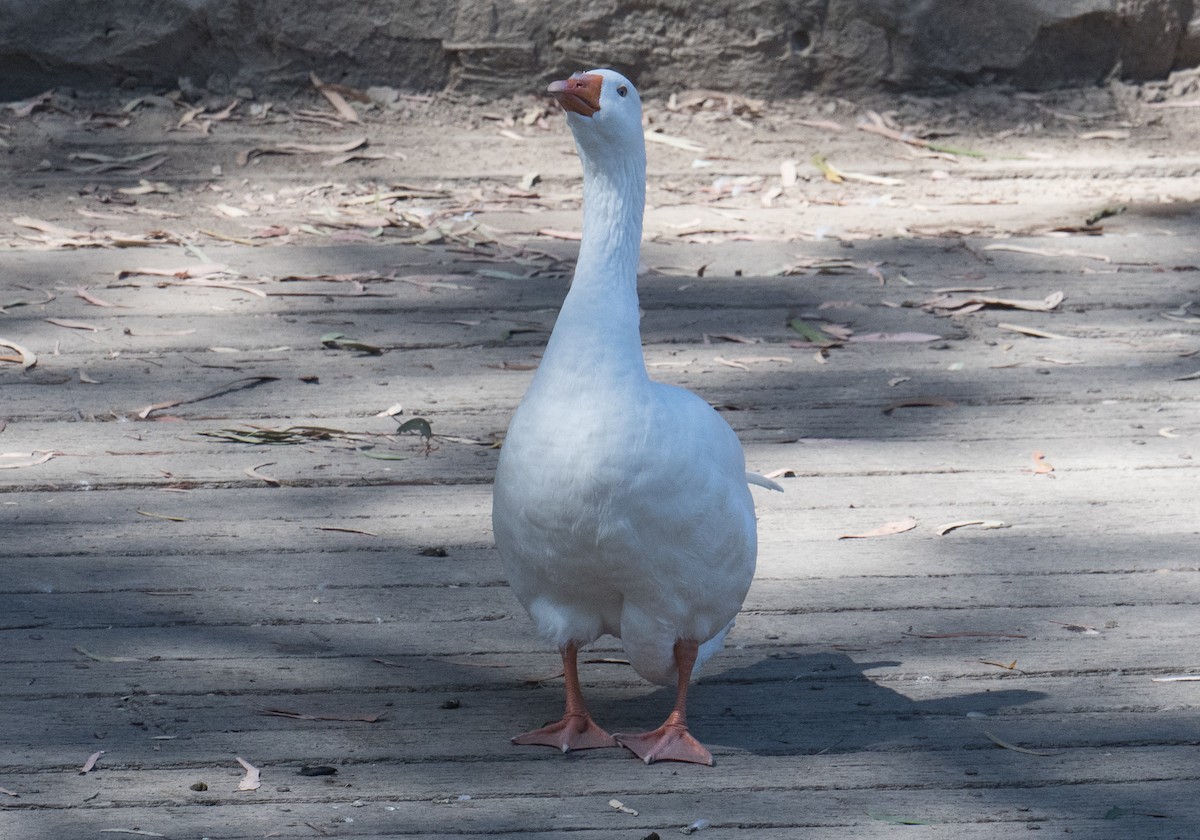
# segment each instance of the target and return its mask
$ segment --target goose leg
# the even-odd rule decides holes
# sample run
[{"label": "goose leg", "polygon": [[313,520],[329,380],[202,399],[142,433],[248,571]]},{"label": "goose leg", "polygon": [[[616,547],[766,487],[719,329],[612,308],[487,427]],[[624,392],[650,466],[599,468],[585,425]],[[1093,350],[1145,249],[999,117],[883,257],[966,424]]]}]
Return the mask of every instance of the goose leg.
[{"label": "goose leg", "polygon": [[561,720],[541,728],[512,738],[512,743],[519,745],[543,745],[555,747],[565,753],[573,749],[579,750],[617,746],[612,736],[596,725],[586,707],[582,694],[577,671],[577,644],[568,642],[561,650],[563,662],[566,693],[566,710]]},{"label": "goose leg", "polygon": [[617,734],[613,736],[618,744],[630,750],[647,764],[662,760],[669,760],[702,764],[711,766],[713,762],[712,754],[689,733],[686,722],[686,702],[688,689],[699,646],[698,642],[691,640],[679,640],[673,645],[678,674],[677,694],[674,708],[664,723],[653,731],[635,735]]}]

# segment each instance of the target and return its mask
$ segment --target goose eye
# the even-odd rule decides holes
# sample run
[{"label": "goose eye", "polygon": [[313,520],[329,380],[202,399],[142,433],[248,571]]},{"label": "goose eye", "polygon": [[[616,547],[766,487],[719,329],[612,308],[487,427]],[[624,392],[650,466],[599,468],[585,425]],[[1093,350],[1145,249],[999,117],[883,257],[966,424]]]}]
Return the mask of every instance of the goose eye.
[{"label": "goose eye", "polygon": [[626,97],[628,93],[628,89],[626,86],[622,85],[617,87],[617,91],[618,95],[622,97]]}]

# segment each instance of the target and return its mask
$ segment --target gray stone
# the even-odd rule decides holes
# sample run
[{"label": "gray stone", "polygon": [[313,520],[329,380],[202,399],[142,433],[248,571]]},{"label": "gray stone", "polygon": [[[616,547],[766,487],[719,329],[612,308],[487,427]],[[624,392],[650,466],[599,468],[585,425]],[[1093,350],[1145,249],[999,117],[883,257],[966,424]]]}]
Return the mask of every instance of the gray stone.
[{"label": "gray stone", "polygon": [[543,79],[589,66],[612,65],[627,71],[646,90],[707,87],[764,95],[794,95],[809,89],[836,90],[869,88],[928,89],[989,81],[1031,90],[1100,83],[1114,77],[1139,82],[1200,63],[1200,15],[1195,0],[1062,0],[1052,3],[1023,0],[719,0],[701,7],[679,0],[600,0],[565,8],[548,0],[413,0],[407,3],[368,0],[332,11],[316,0],[229,2],[214,0],[123,0],[85,4],[63,0],[0,0],[0,98],[20,98],[56,85],[169,87],[181,76],[203,81],[210,93],[224,94],[246,85],[259,92],[287,93],[306,87],[312,70],[326,81],[416,91],[456,90],[492,96],[536,90]]}]

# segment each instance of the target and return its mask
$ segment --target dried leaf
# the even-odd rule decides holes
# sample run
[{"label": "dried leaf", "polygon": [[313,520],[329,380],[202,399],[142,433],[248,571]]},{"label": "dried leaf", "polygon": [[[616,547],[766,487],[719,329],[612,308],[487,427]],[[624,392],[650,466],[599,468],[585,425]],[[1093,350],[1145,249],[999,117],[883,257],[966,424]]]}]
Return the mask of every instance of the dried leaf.
[{"label": "dried leaf", "polygon": [[[255,247],[259,246],[261,243],[242,237],[235,236],[203,228],[198,228],[198,232],[215,239],[233,242],[244,245]],[[226,284],[210,283],[204,285],[209,285],[217,287],[223,286],[250,292],[259,296],[265,298],[266,294],[260,292]]]},{"label": "dried leaf", "polygon": [[36,466],[46,462],[51,459],[65,453],[55,450],[35,450],[30,453],[0,453],[0,459],[6,458],[27,458],[32,460],[6,463],[0,460],[0,469],[15,469]]},{"label": "dried leaf", "polygon": [[6,339],[0,338],[0,347],[7,347],[17,352],[18,357],[4,356],[0,356],[0,361],[11,361],[20,363],[23,369],[27,370],[32,367],[37,363],[37,356],[31,351],[21,345]]},{"label": "dried leaf", "polygon": [[721,355],[713,358],[714,362],[738,369],[745,371],[749,371],[749,367],[741,362],[736,362],[725,359]]},{"label": "dried leaf", "polygon": [[1085,635],[1102,635],[1101,631],[1089,626],[1057,621],[1053,620],[1049,620],[1050,622],[1058,625],[1070,632],[1079,633]]},{"label": "dried leaf", "polygon": [[169,269],[141,268],[117,271],[118,280],[137,275],[166,277],[183,280],[207,277],[228,272],[228,267],[222,264],[208,263],[203,263],[195,265]]},{"label": "dried leaf", "polygon": [[98,750],[90,755],[80,769],[78,774],[85,775],[92,771],[95,767],[98,761],[105,752],[104,750]]},{"label": "dried leaf", "polygon": [[857,534],[848,534],[840,535],[837,539],[856,539],[888,536],[906,532],[916,528],[918,521],[910,516],[904,519],[886,523],[868,531]]},{"label": "dried leaf", "polygon": [[841,173],[830,164],[829,164],[824,155],[819,154],[815,154],[811,157],[810,161],[822,174],[825,179],[832,183],[838,184],[842,183],[844,179]]},{"label": "dried leaf", "polygon": [[1054,472],[1055,468],[1050,463],[1045,460],[1045,454],[1040,451],[1036,451],[1031,455],[1034,465],[1032,469],[1033,474],[1048,474]]},{"label": "dried leaf", "polygon": [[538,235],[571,241],[580,241],[582,237],[581,232],[563,230],[548,228],[537,230]]},{"label": "dried leaf", "polygon": [[948,533],[954,530],[965,527],[978,527],[985,530],[992,529],[998,529],[1010,527],[1004,522],[997,520],[964,520],[945,524],[935,529],[935,533],[939,536],[943,536]]},{"label": "dried leaf", "polygon": [[704,146],[691,140],[655,131],[646,130],[644,134],[645,139],[650,142],[667,145],[687,151],[692,152],[703,152]]},{"label": "dried leaf", "polygon": [[323,335],[320,339],[321,344],[330,349],[346,349],[359,351],[369,355],[382,355],[385,349],[354,339],[345,337],[342,333],[333,332]]},{"label": "dried leaf", "polygon": [[161,519],[176,522],[185,522],[190,521],[188,518],[156,513],[138,509],[137,513],[148,517]]},{"label": "dried leaf", "polygon": [[985,306],[991,306],[1024,310],[1046,312],[1057,308],[1064,298],[1063,292],[1057,290],[1041,300],[1022,300],[980,295],[954,296],[945,293],[921,303],[923,308],[941,314],[965,314],[976,311]]},{"label": "dried leaf", "polygon": [[1057,250],[1053,249],[1043,249],[998,243],[985,246],[982,250],[989,251],[1004,251],[1048,257],[1070,256],[1096,260],[1108,263],[1111,262],[1111,258],[1105,255],[1090,254],[1068,249]]},{"label": "dried leaf", "polygon": [[335,109],[343,121],[351,123],[360,123],[360,119],[357,113],[348,103],[341,93],[332,86],[324,84],[314,73],[310,73],[310,79],[313,85],[330,103]]},{"label": "dried leaf", "polygon": [[237,162],[242,166],[247,165],[251,159],[259,155],[268,154],[281,154],[285,155],[306,154],[318,154],[331,155],[344,153],[356,150],[367,146],[368,142],[367,137],[356,137],[342,143],[332,144],[281,143],[270,147],[257,147],[239,152],[237,156]]},{"label": "dried leaf", "polygon": [[53,88],[26,100],[7,103],[2,107],[8,110],[16,117],[21,118],[30,116],[34,111],[50,102],[54,92]]},{"label": "dried leaf", "polygon": [[95,306],[113,308],[127,308],[120,305],[111,303],[101,299],[89,293],[86,287],[81,286],[76,288],[76,295],[88,303]]},{"label": "dried leaf", "polygon": [[56,295],[48,291],[43,290],[46,299],[37,301],[20,299],[8,301],[0,304],[0,313],[4,313],[8,309],[26,306],[40,306],[56,299]]},{"label": "dried leaf", "polygon": [[97,332],[107,330],[109,327],[101,327],[85,322],[65,319],[49,318],[43,319],[48,323],[65,328]]},{"label": "dried leaf", "polygon": [[1007,323],[997,323],[998,328],[1019,333],[1037,338],[1064,340],[1070,338],[1068,336],[1025,326]]},{"label": "dried leaf", "polygon": [[638,817],[639,813],[637,810],[627,807],[620,801],[614,798],[609,800],[608,805],[616,811]]},{"label": "dried leaf", "polygon": [[12,219],[13,224],[41,232],[69,238],[90,238],[90,234],[63,227],[52,223],[30,217],[19,216]]},{"label": "dried leaf", "polygon": [[260,473],[257,471],[263,467],[275,464],[277,462],[268,462],[244,470],[245,474],[252,478],[260,480],[271,486],[276,487],[282,486],[280,480]]},{"label": "dried leaf", "polygon": [[410,432],[416,432],[422,437],[427,440],[431,439],[433,435],[430,422],[427,419],[419,417],[414,417],[401,424],[397,430],[397,434],[404,434]]},{"label": "dried leaf", "polygon": [[249,216],[250,212],[242,208],[223,203],[215,204],[215,209],[224,215],[230,218],[243,218]]},{"label": "dried leaf", "polygon": [[983,734],[990,740],[997,745],[1009,750],[1028,755],[1046,757],[1060,755],[1063,751],[1044,751],[1025,748],[1014,745],[1003,740],[986,730],[982,730]]},{"label": "dried leaf", "polygon": [[261,785],[260,770],[252,765],[241,757],[235,757],[237,762],[245,769],[245,775],[239,782],[237,791],[253,791],[259,789]]},{"label": "dried leaf", "polygon": [[315,530],[350,533],[375,537],[379,536],[377,533],[364,530],[346,527],[334,526],[315,526]]},{"label": "dried leaf", "polygon": [[829,329],[832,325],[809,322],[799,318],[792,318],[787,322],[790,328],[805,338],[806,343],[827,347],[839,344],[845,338],[832,335]]},{"label": "dried leaf", "polygon": [[1023,674],[1026,673],[1016,668],[1017,660],[1014,660],[1008,663],[998,662],[989,660],[979,659],[980,663],[997,667],[1011,671],[1016,671]]},{"label": "dried leaf", "polygon": [[848,340],[852,343],[879,342],[891,343],[896,342],[926,342],[943,339],[940,335],[915,332],[883,333],[878,332],[851,336]]},{"label": "dried leaf", "polygon": [[164,182],[151,182],[145,179],[139,179],[139,183],[137,187],[118,188],[117,192],[124,195],[135,196],[153,194],[170,194],[174,192],[174,188]]}]

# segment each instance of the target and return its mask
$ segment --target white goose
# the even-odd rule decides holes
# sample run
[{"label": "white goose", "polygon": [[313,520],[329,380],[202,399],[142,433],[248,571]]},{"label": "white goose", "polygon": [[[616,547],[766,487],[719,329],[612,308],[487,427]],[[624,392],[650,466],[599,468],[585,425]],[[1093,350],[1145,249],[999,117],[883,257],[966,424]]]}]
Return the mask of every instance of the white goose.
[{"label": "white goose", "polygon": [[[774,482],[746,472],[741,446],[730,426],[704,401],[687,390],[649,380],[642,351],[636,286],[645,192],[645,151],[639,94],[619,73],[604,69],[577,74],[548,88],[565,110],[584,169],[584,226],[575,275],[535,377],[511,422],[499,460],[494,490],[493,523],[496,542],[513,590],[542,633],[561,650],[564,667],[567,709],[561,720],[513,739],[514,743],[551,745],[564,751],[622,745],[647,762],[667,760],[712,764],[712,754],[689,734],[686,722],[687,687],[695,671],[722,645],[750,585],[756,559],[756,520],[747,481],[780,489]],[[678,686],[675,707],[661,727],[645,734],[611,736],[594,723],[583,700],[576,667],[577,649],[604,634],[619,636],[634,670],[653,683]]]}]

